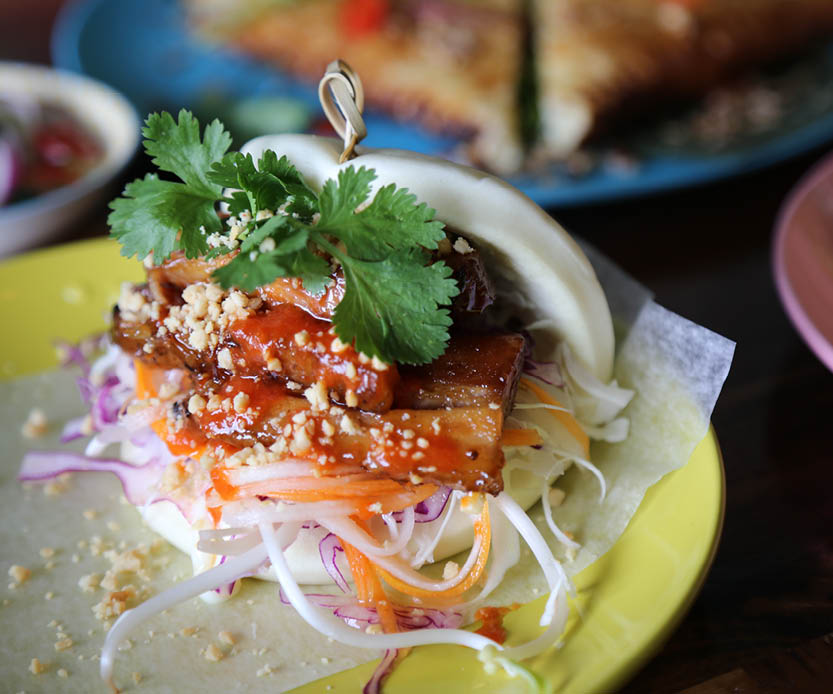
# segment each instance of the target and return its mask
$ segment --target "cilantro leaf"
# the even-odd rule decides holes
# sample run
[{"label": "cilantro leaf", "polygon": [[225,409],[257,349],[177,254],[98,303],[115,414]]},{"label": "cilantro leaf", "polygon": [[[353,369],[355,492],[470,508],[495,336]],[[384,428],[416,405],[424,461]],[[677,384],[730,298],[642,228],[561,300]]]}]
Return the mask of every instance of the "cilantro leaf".
[{"label": "cilantro leaf", "polygon": [[[427,249],[434,249],[443,235],[443,224],[433,219],[435,212],[406,190],[390,185],[380,187],[370,201],[375,172],[366,168],[345,167],[316,194],[288,158],[266,150],[256,163],[251,155],[227,151],[232,140],[218,120],[206,126],[201,139],[199,122],[184,109],[176,120],[168,113],[149,115],[144,130],[146,151],[160,169],[176,175],[181,182],[165,181],[152,174],[127,185],[122,196],[111,203],[111,235],[122,243],[122,255],[144,258],[151,252],[156,263],[161,263],[175,251],[183,251],[187,257],[214,257],[234,253],[229,262],[211,275],[223,287],[252,291],[281,277],[300,277],[307,292],[322,293],[331,279],[330,255],[342,264],[346,291],[333,316],[335,330],[345,342],[354,342],[358,350],[389,362],[426,363],[444,352],[451,322],[447,306],[458,290],[445,263],[427,264]],[[238,221],[227,229],[220,219],[215,206],[223,201]],[[225,197],[222,189],[232,189]]]},{"label": "cilantro leaf", "polygon": [[146,139],[143,144],[148,155],[152,157],[153,163],[161,169],[175,174],[196,193],[217,199],[221,190],[217,184],[209,180],[208,174],[212,164],[221,159],[231,144],[231,136],[217,119],[205,127],[203,141],[200,140],[199,123],[190,112],[183,109],[178,114],[178,122],[174,122],[173,118],[168,112],[149,114],[142,132]]},{"label": "cilantro leaf", "polygon": [[231,193],[231,197],[223,199],[228,205],[228,210],[231,215],[238,216],[243,212],[250,210],[250,201],[248,195],[242,191],[238,190]]},{"label": "cilantro leaf", "polygon": [[436,249],[438,243],[444,236],[444,224],[434,219],[436,211],[424,203],[417,204],[417,197],[404,188],[398,188],[392,183],[378,191],[371,204],[355,216],[360,225],[358,231],[370,230],[370,234],[384,236],[388,244],[395,248],[403,249],[417,245],[429,249]]},{"label": "cilantro leaf", "polygon": [[392,184],[379,189],[371,203],[359,212],[354,212],[361,191],[366,197],[375,174],[362,168],[356,171],[351,167],[339,173],[339,187],[335,189],[333,181],[328,181],[321,193],[321,218],[317,228],[321,231],[335,236],[344,242],[351,256],[369,260],[381,260],[392,250],[403,250],[419,246],[430,249],[436,248],[438,242],[443,236],[444,224],[433,219],[436,211],[424,204],[417,204],[416,196]]},{"label": "cilantro leaf", "polygon": [[281,255],[298,251],[306,247],[309,236],[309,229],[305,225],[297,223],[293,219],[281,215],[277,215],[270,218],[247,237],[241,245],[241,252],[247,252],[257,248],[266,238],[271,237],[275,243],[273,250]]},{"label": "cilantro leaf", "polygon": [[[297,213],[302,219],[309,220],[317,210],[315,195],[303,181],[295,167],[291,165],[285,156],[278,160],[274,152],[267,150],[261,158],[256,168],[251,154],[243,155],[237,152],[229,153],[220,161],[213,164],[209,179],[214,182],[224,186],[241,189],[245,193],[248,210],[253,214],[266,209],[273,211],[288,203],[287,214]],[[239,214],[243,198],[237,191],[233,196],[235,214]]]},{"label": "cilantro leaf", "polygon": [[319,210],[318,198],[314,191],[308,186],[298,171],[285,155],[278,159],[276,153],[271,150],[266,150],[262,155],[258,163],[258,171],[271,173],[283,182],[290,199],[287,214],[297,214],[300,219],[309,222],[313,215]]},{"label": "cilantro leaf", "polygon": [[[245,291],[252,291],[259,287],[270,283],[279,277],[300,277],[306,289],[314,294],[321,293],[329,280],[330,265],[327,261],[307,249],[308,230],[285,227],[284,237],[271,251],[263,252],[253,249],[267,238],[275,238],[268,233],[261,232],[265,225],[246,240],[239,254],[229,263],[213,272],[212,277],[224,288],[237,287]],[[256,235],[259,239],[250,242]]]},{"label": "cilantro leaf", "polygon": [[427,266],[420,263],[422,254],[413,249],[394,251],[383,260],[370,262],[347,258],[342,260],[346,283],[346,291],[334,314],[333,320],[337,334],[345,342],[355,341],[357,351],[380,356],[384,361],[417,364],[432,361],[444,352],[449,338],[448,329],[452,323],[448,309],[438,307],[447,304],[459,291],[451,275],[451,269],[441,261]]},{"label": "cilantro leaf", "polygon": [[259,287],[270,283],[278,277],[286,276],[286,268],[278,262],[277,257],[273,254],[240,253],[227,264],[215,270],[212,274],[212,278],[218,282],[225,289],[236,287],[247,292],[253,291]]},{"label": "cilantro leaf", "polygon": [[352,166],[339,171],[337,184],[332,178],[326,181],[319,195],[319,203],[322,226],[335,227],[349,219],[354,213],[357,207],[366,201],[370,193],[371,183],[376,177],[375,171],[362,167],[357,170]]},{"label": "cilantro leaf", "polygon": [[296,254],[286,256],[287,275],[301,278],[304,288],[313,294],[320,295],[324,290],[330,280],[331,267],[329,263],[322,257],[313,253],[305,247]]},{"label": "cilantro leaf", "polygon": [[193,195],[185,185],[161,180],[155,175],[150,174],[127,185],[122,197],[111,202],[108,223],[111,227],[111,236],[118,239],[122,245],[121,254],[127,257],[135,256],[143,260],[151,251],[156,262],[160,263],[178,248],[183,249],[188,257],[196,257],[207,250],[207,244],[201,228],[209,233],[220,228],[220,222],[214,210],[213,200]]}]

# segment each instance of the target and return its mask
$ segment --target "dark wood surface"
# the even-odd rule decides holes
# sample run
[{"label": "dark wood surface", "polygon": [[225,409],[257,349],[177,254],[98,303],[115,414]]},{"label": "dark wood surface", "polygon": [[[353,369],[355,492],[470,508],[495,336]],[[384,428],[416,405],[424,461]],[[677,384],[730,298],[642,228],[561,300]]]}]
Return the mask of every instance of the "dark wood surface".
[{"label": "dark wood surface", "polygon": [[[717,677],[726,687],[701,691],[739,691],[749,672],[765,672],[757,663],[778,662],[788,654],[819,649],[817,640],[833,628],[833,376],[809,351],[789,322],[778,299],[772,280],[770,250],[776,214],[786,194],[825,151],[819,150],[767,171],[706,186],[627,202],[552,212],[569,230],[583,236],[655,293],[657,302],[738,342],[734,364],[713,418],[725,459],[727,486],[726,524],[716,559],[699,597],[670,640],[624,689],[627,694],[673,693]],[[0,0],[0,58],[47,63],[49,32],[60,0]],[[106,234],[104,208],[74,227],[73,238]],[[833,691],[833,682],[822,683],[821,676],[807,678],[795,691]],[[145,164],[140,159],[126,177],[140,172]],[[831,658],[829,647],[819,657]]]}]

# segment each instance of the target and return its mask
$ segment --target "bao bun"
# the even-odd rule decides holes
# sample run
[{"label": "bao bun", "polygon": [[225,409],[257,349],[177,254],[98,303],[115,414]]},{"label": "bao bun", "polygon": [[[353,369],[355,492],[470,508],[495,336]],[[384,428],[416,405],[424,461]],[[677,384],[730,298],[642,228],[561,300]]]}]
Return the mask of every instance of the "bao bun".
[{"label": "bao bun", "polygon": [[[359,156],[343,164],[337,163],[342,147],[339,140],[300,135],[262,136],[246,144],[242,151],[251,154],[256,162],[266,149],[288,157],[312,188],[319,190],[328,179],[336,179],[339,170],[349,166],[373,169],[377,177],[373,185],[377,188],[392,183],[405,188],[436,210],[438,219],[473,242],[484,257],[491,275],[511,294],[514,314],[534,327],[536,358],[549,361],[558,342],[564,340],[581,363],[603,382],[611,379],[614,349],[613,328],[607,301],[588,260],[573,239],[546,213],[522,193],[494,176],[439,159],[396,150],[357,149]],[[161,502],[141,509],[148,525],[194,559],[196,565],[209,558],[196,550],[197,529],[191,527],[171,503]],[[303,531],[285,555],[298,582],[310,584],[330,583],[319,556],[318,544],[325,530]],[[433,556],[436,561],[466,549],[472,542],[471,519],[457,510]],[[540,496],[540,484],[524,484],[524,473],[515,469],[511,487],[518,503],[528,509]],[[418,531],[430,532],[433,523],[426,523]],[[349,576],[346,565],[341,570]]]}]

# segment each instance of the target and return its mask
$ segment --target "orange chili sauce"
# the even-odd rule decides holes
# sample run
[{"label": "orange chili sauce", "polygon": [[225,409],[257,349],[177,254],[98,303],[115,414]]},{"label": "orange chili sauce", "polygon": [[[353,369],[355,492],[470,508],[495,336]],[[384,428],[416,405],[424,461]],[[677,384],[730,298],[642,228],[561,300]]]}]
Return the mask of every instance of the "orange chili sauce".
[{"label": "orange chili sauce", "polygon": [[483,621],[481,627],[474,632],[493,640],[499,644],[503,644],[507,636],[507,632],[502,623],[504,616],[510,612],[522,607],[520,603],[513,603],[512,605],[500,607],[483,607],[478,609],[475,614],[475,619]]}]

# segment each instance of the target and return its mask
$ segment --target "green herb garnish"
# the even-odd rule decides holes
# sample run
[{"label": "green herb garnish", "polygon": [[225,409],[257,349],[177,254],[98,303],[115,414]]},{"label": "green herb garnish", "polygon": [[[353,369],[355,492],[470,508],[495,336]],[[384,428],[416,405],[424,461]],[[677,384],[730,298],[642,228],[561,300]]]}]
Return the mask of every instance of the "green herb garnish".
[{"label": "green herb garnish", "polygon": [[[189,258],[237,253],[229,263],[213,272],[212,277],[221,287],[251,291],[280,277],[300,277],[306,290],[318,294],[325,289],[333,269],[331,261],[342,265],[346,293],[334,312],[333,321],[337,335],[359,351],[386,361],[414,364],[430,362],[445,351],[451,319],[446,307],[458,292],[449,267],[443,262],[429,263],[429,253],[444,236],[442,223],[433,219],[435,212],[406,190],[386,185],[368,202],[375,173],[363,167],[342,169],[335,180],[327,180],[319,194],[310,188],[287,158],[266,150],[256,164],[251,156],[228,151],[232,138],[217,119],[206,127],[201,141],[198,121],[183,109],[176,123],[170,113],[150,114],[143,129],[145,150],[161,170],[177,175],[181,182],[165,181],[152,173],[127,185],[122,196],[110,204],[111,235],[122,243],[122,255],[145,258],[150,252],[158,265],[179,249]],[[216,212],[220,202],[228,204],[232,225],[224,223]]]}]

